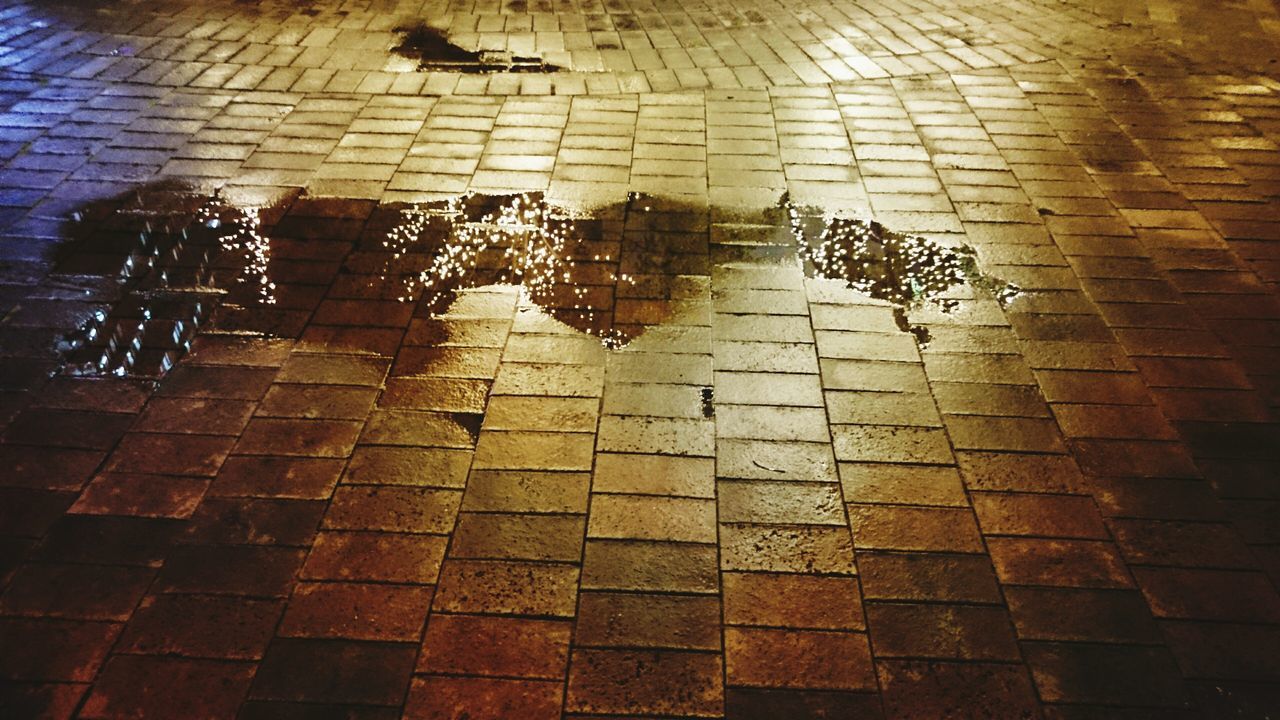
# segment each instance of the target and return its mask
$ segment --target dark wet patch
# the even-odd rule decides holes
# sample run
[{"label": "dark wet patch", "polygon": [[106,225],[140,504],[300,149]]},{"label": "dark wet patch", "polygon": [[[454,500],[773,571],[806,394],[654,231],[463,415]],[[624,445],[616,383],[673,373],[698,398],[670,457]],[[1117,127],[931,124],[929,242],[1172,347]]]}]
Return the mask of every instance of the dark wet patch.
[{"label": "dark wet patch", "polygon": [[[634,193],[624,203],[599,209],[586,217],[548,203],[539,193],[516,195],[470,195],[443,202],[393,208],[396,220],[387,230],[383,243],[390,254],[381,274],[400,302],[422,302],[433,313],[443,313],[462,289],[491,285],[518,285],[535,304],[566,325],[595,336],[608,348],[623,347],[649,327],[667,320],[682,298],[689,297],[697,286],[687,277],[708,275],[706,212],[668,204]],[[702,234],[681,231],[691,215],[701,216]]]},{"label": "dark wet patch", "polygon": [[703,387],[700,391],[702,412],[704,417],[709,419],[714,417],[715,410],[714,405],[714,389],[711,387]]},{"label": "dark wet patch", "polygon": [[447,329],[430,321],[447,310],[465,289],[494,285],[520,286],[527,299],[561,323],[599,338],[604,347],[621,348],[650,326],[663,322],[701,286],[689,277],[709,275],[705,210],[665,205],[639,194],[583,217],[549,203],[540,195],[468,195],[441,202],[412,205],[291,195],[264,207],[236,206],[217,194],[202,193],[181,185],[155,184],[83,208],[67,222],[68,239],[44,285],[74,329],[56,343],[66,371],[72,374],[159,377],[169,370],[202,333],[298,339],[306,332],[325,342],[342,342],[342,336],[364,332],[368,343],[378,331],[400,332],[412,316],[421,319],[415,344],[432,345],[448,341]]},{"label": "dark wet patch", "polygon": [[[216,309],[275,305],[278,290],[266,272],[271,248],[262,227],[280,208],[237,208],[216,195],[198,194],[180,186],[157,184],[86,208],[69,218],[69,242],[59,251],[48,286],[82,290],[84,322],[57,342],[69,374],[157,376],[167,371],[190,347],[192,341],[212,320]],[[272,333],[270,313],[257,313],[241,331],[257,334]]]},{"label": "dark wet patch", "polygon": [[400,55],[417,61],[419,70],[476,73],[512,72],[547,73],[559,71],[559,67],[549,64],[539,58],[519,56],[505,51],[468,51],[450,42],[441,31],[423,24],[397,28],[396,32],[403,34],[401,42],[391,50]]},{"label": "dark wet patch", "polygon": [[[449,323],[438,321],[465,290],[494,286],[519,287],[523,300],[566,326],[598,338],[604,347],[616,350],[706,295],[711,261],[710,209],[639,195],[583,215],[549,203],[541,194],[469,195],[423,204],[379,204],[370,200],[306,197],[293,192],[259,207],[173,184],[155,184],[82,208],[67,224],[69,238],[29,312],[43,315],[47,326],[75,328],[56,343],[65,371],[73,374],[159,377],[172,367],[202,333],[309,340],[328,348],[358,347],[383,354],[395,353],[411,324],[420,364],[448,350]],[[780,211],[769,211],[764,242],[736,242],[719,246],[722,258],[745,254],[757,261],[791,263],[797,254],[810,276],[840,280],[854,289],[892,304],[899,327],[927,343],[927,332],[907,319],[911,310],[926,304],[953,311],[964,287],[988,293],[1004,304],[1019,292],[1017,287],[979,271],[973,250],[891,232],[871,221],[830,217],[784,203]],[[709,388],[701,396],[704,413],[715,412]]]},{"label": "dark wet patch", "polygon": [[923,237],[893,232],[874,220],[833,216],[815,209],[798,207],[785,197],[782,204],[797,244],[798,252],[809,276],[842,281],[855,290],[892,304],[896,322],[903,331],[913,333],[924,344],[929,340],[927,329],[909,323],[909,311],[927,304],[934,305],[944,312],[951,312],[960,305],[954,291],[963,286],[987,293],[1004,307],[1022,292],[1019,287],[1000,278],[983,273],[979,268],[975,251],[967,245],[948,246]]}]

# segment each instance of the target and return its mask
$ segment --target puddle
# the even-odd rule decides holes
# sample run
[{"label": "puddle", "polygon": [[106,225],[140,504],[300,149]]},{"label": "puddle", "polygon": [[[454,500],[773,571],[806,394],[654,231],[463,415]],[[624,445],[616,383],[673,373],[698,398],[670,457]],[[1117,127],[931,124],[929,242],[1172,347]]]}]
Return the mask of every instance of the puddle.
[{"label": "puddle", "polygon": [[505,51],[468,51],[450,42],[441,31],[421,23],[397,28],[396,32],[403,34],[402,41],[391,50],[399,55],[418,61],[418,70],[473,73],[519,72],[530,73],[545,73],[558,72],[560,68],[535,57],[518,56]]},{"label": "puddle", "polygon": [[[178,185],[155,184],[83,208],[67,222],[68,239],[41,291],[49,317],[68,317],[77,327],[57,342],[65,372],[72,374],[159,377],[172,368],[201,332],[296,339],[311,327],[404,329],[410,318],[443,315],[465,289],[494,286],[520,287],[524,299],[558,321],[616,350],[706,296],[710,273],[710,210],[638,194],[586,214],[555,206],[540,194],[459,196],[448,200],[413,205],[289,194],[260,207]],[[900,327],[927,343],[927,332],[906,319],[910,311],[929,303],[946,312],[957,308],[960,286],[988,293],[1004,304],[1019,294],[1019,288],[980,271],[971,248],[943,245],[925,238],[891,232],[873,221],[835,217],[784,202],[771,231],[792,238],[809,276],[839,280],[864,294],[892,303]],[[791,257],[790,241],[770,246],[783,263]],[[704,391],[704,412],[713,412],[713,397]]]},{"label": "puddle", "polygon": [[798,253],[809,276],[841,281],[853,289],[894,305],[896,322],[903,331],[912,333],[923,345],[929,342],[928,329],[910,323],[907,316],[912,310],[930,303],[944,312],[952,312],[960,305],[953,292],[963,285],[988,294],[1004,307],[1023,292],[1018,286],[982,272],[978,266],[976,252],[966,245],[948,246],[923,237],[893,232],[873,220],[839,217],[815,209],[798,207],[785,196],[782,204],[797,244]]},{"label": "puddle", "polygon": [[[93,305],[84,322],[57,342],[57,349],[65,360],[64,372],[80,375],[161,376],[190,348],[192,340],[212,321],[216,308],[266,307],[277,303],[277,289],[267,272],[270,259],[270,241],[263,233],[263,216],[276,208],[237,208],[216,195],[199,195],[184,187],[161,184],[147,187],[117,198],[94,204],[71,216],[68,225],[69,242],[58,252],[49,286],[84,289],[83,299]],[[239,331],[256,334],[271,333],[270,313],[261,313]]]},{"label": "puddle", "polygon": [[494,285],[519,285],[532,302],[561,322],[581,332],[598,337],[606,348],[619,349],[650,327],[668,319],[682,300],[693,296],[699,286],[696,277],[709,275],[706,233],[694,237],[675,229],[693,210],[670,206],[644,195],[631,194],[626,202],[599,209],[585,217],[547,202],[539,192],[519,195],[469,195],[438,203],[421,204],[398,209],[398,220],[387,233],[382,245],[391,253],[379,277],[396,288],[396,300],[425,303],[432,313],[444,313],[462,289]]},{"label": "puddle", "polygon": [[[57,344],[69,374],[159,377],[173,367],[198,334],[210,332],[297,339],[311,323],[338,322],[316,318],[322,301],[390,300],[419,307],[417,314],[443,314],[464,289],[496,285],[519,286],[527,299],[553,318],[581,332],[596,336],[605,348],[621,348],[647,328],[668,320],[684,300],[695,296],[709,274],[705,210],[695,211],[633,194],[626,201],[582,215],[548,203],[540,194],[463,196],[445,201],[412,205],[290,196],[268,207],[243,207],[181,186],[155,185],[85,207],[68,220],[68,237],[46,285],[67,289],[84,321]],[[701,233],[684,232],[694,214],[700,217]],[[365,318],[352,316],[339,321],[359,325]]]}]

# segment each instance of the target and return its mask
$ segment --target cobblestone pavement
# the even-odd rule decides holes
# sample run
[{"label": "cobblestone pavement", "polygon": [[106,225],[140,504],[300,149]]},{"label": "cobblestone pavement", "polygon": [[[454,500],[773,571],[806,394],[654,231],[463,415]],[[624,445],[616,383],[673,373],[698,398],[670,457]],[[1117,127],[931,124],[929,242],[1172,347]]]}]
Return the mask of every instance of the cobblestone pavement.
[{"label": "cobblestone pavement", "polygon": [[[0,1],[0,708],[3,718],[858,718],[1104,720],[1279,717],[1280,693],[1280,11],[1268,0],[703,0],[31,2]],[[842,264],[828,253],[857,241],[886,254]],[[431,53],[486,62],[490,73],[431,62]],[[873,217],[907,246],[838,217]],[[453,46],[416,53],[433,28]],[[937,267],[956,275],[936,288],[920,278]]]}]

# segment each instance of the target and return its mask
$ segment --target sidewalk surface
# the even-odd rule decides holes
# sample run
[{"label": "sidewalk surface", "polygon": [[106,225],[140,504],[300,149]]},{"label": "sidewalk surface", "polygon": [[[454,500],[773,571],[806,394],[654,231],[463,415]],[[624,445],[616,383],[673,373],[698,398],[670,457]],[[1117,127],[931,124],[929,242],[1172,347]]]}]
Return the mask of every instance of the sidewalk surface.
[{"label": "sidewalk surface", "polygon": [[1280,714],[1280,11],[1270,0],[208,0],[0,0],[0,717],[264,719],[820,718],[1046,720],[1263,720]]}]

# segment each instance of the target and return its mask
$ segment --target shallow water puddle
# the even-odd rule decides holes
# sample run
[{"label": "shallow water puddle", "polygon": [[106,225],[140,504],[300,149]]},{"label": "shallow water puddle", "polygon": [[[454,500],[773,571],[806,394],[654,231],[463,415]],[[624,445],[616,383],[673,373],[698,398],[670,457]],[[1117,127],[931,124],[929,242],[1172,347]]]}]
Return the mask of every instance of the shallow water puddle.
[{"label": "shallow water puddle", "polygon": [[450,42],[441,31],[423,24],[398,27],[396,31],[402,35],[401,42],[392,49],[393,53],[418,61],[418,70],[431,71],[475,73],[512,72],[537,73],[552,73],[562,69],[538,58],[518,56],[506,51],[468,51]]},{"label": "shallow water puddle", "polygon": [[975,250],[965,245],[948,246],[924,237],[897,233],[870,219],[841,217],[810,208],[800,208],[784,198],[782,206],[797,244],[797,251],[809,276],[841,281],[856,291],[894,305],[896,322],[902,330],[914,334],[923,344],[929,341],[927,329],[910,324],[907,315],[912,310],[931,303],[944,312],[953,312],[960,304],[952,293],[957,288],[968,287],[990,295],[1003,307],[1023,293],[1020,287],[980,271]]},{"label": "shallow water puddle", "polygon": [[[66,372],[78,375],[163,376],[202,331],[298,339],[311,323],[325,324],[325,310],[384,300],[424,308],[419,312],[444,313],[464,289],[494,285],[519,286],[531,302],[564,325],[597,337],[606,348],[621,348],[650,326],[662,323],[700,286],[690,278],[708,276],[706,212],[669,206],[639,195],[584,216],[546,202],[542,195],[468,195],[441,202],[410,205],[291,197],[266,208],[232,206],[220,197],[169,186],[152,186],[83,208],[69,223],[69,239],[49,281],[102,288],[83,309],[84,321],[58,343]],[[350,317],[342,322],[386,326],[385,316]],[[691,215],[700,215],[699,231],[686,231]]]},{"label": "shallow water puddle", "polygon": [[[582,214],[558,206],[538,194],[460,196],[444,201],[410,205],[290,194],[262,207],[238,206],[221,196],[158,183],[82,209],[68,224],[70,237],[49,279],[50,287],[93,288],[75,307],[83,321],[57,344],[66,372],[73,374],[160,377],[174,365],[201,332],[298,339],[315,326],[378,327],[402,332],[412,318],[445,314],[465,289],[493,286],[519,287],[526,300],[555,320],[616,349],[706,297],[712,233],[709,210],[632,193],[622,202]],[[981,272],[971,249],[893,232],[872,221],[835,217],[784,202],[761,227],[772,241],[756,250],[776,254],[780,263],[801,262],[810,276],[841,281],[852,289],[893,305],[900,327],[927,342],[927,332],[907,321],[908,312],[930,302],[946,312],[957,306],[956,289],[965,286],[991,295],[1004,304],[1021,292],[1015,286]]]}]

